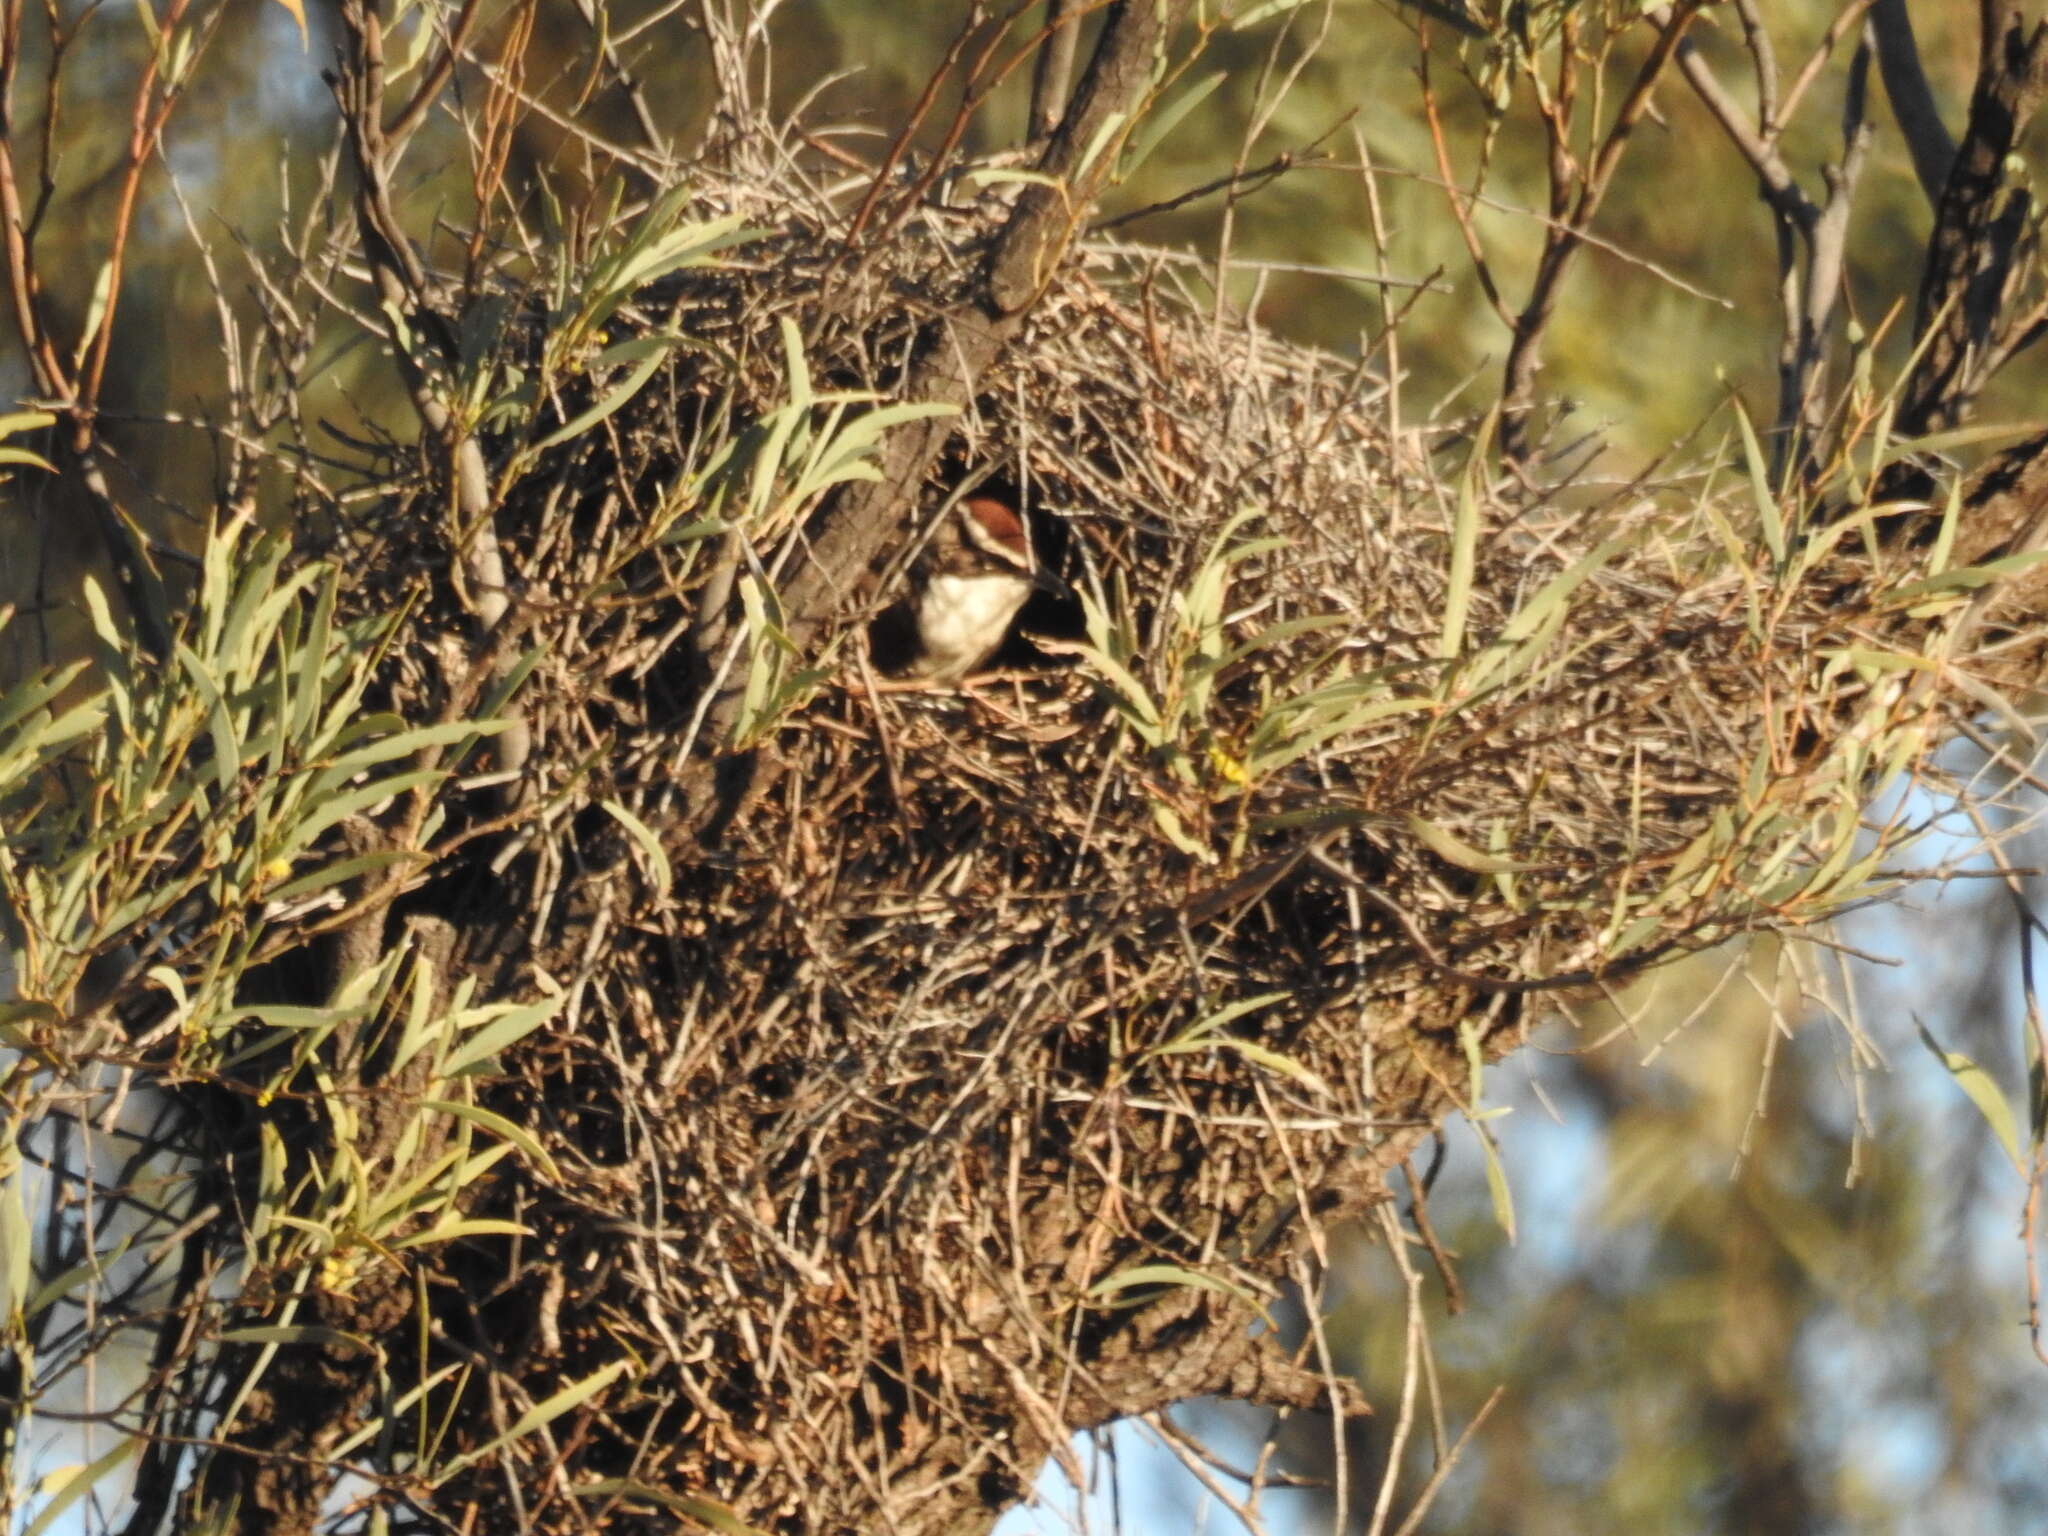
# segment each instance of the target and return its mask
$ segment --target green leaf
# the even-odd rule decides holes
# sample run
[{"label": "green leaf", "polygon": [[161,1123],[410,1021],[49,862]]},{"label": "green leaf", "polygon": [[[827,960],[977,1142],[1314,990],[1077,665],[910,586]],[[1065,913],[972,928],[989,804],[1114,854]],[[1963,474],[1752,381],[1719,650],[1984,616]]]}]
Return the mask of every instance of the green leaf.
[{"label": "green leaf", "polygon": [[1927,557],[1927,569],[1933,573],[1939,573],[1947,568],[1957,530],[1959,526],[1962,498],[1962,476],[1955,476],[1950,480],[1936,537]]},{"label": "green leaf", "polygon": [[306,820],[292,828],[285,847],[279,850],[278,856],[290,858],[311,844],[323,832],[350,816],[390,799],[439,782],[446,777],[442,769],[430,769],[397,774],[328,798],[311,811]]},{"label": "green leaf", "polygon": [[495,718],[524,683],[547,652],[544,643],[527,649],[504,677],[496,682],[484,700],[480,715],[484,718]]},{"label": "green leaf", "polygon": [[449,1220],[411,1235],[387,1245],[394,1252],[435,1243],[449,1242],[470,1237],[492,1235],[531,1237],[534,1231],[528,1226],[507,1220],[480,1218]]},{"label": "green leaf", "polygon": [[106,316],[112,292],[113,261],[111,257],[101,261],[97,271],[80,327],[72,361],[73,370],[77,371],[90,351]]},{"label": "green leaf", "polygon": [[560,1180],[559,1170],[540,1142],[530,1132],[497,1114],[477,1106],[449,1100],[421,1100],[421,1110],[450,1115],[473,1123],[517,1147],[537,1169],[550,1179]]},{"label": "green leaf", "polygon": [[1625,535],[1604,541],[1551,580],[1534,596],[1521,606],[1501,630],[1502,642],[1515,643],[1528,639],[1551,620],[1571,593],[1608,563],[1614,555],[1636,543],[1636,535]]},{"label": "green leaf", "polygon": [[0,697],[0,732],[4,732],[57,697],[75,680],[89,663],[78,661],[55,671],[27,678]]},{"label": "green leaf", "polygon": [[630,1368],[631,1361],[617,1359],[583,1379],[559,1391],[527,1411],[502,1435],[444,1465],[429,1481],[429,1486],[437,1488],[469,1466],[494,1456],[500,1449],[521,1439],[581,1405],[610,1385]]},{"label": "green leaf", "polygon": [[214,761],[213,766],[216,780],[224,795],[232,792],[239,776],[241,753],[241,746],[219,682],[204,661],[182,642],[177,647],[178,659],[195,686],[207,708]]},{"label": "green leaf", "polygon": [[1489,412],[1475,438],[1460,482],[1450,542],[1442,624],[1436,654],[1443,659],[1454,659],[1462,653],[1473,587],[1480,520],[1479,481],[1498,417],[1498,405]]},{"label": "green leaf", "polygon": [[864,456],[888,429],[908,422],[957,413],[958,407],[948,404],[926,402],[882,406],[853,418],[822,446],[817,467],[807,479],[810,489],[820,489],[842,476],[846,467]]},{"label": "green leaf", "polygon": [[247,1343],[274,1345],[293,1345],[304,1344],[357,1349],[369,1353],[375,1353],[375,1346],[365,1337],[337,1329],[316,1325],[290,1325],[286,1326],[255,1326],[226,1330],[220,1336],[220,1342],[228,1344]]},{"label": "green leaf", "polygon": [[263,894],[267,901],[288,903],[361,874],[403,863],[422,856],[401,850],[385,850],[352,857],[324,865],[283,885],[267,890]]},{"label": "green leaf", "polygon": [[122,1236],[109,1251],[92,1255],[67,1269],[39,1287],[23,1309],[24,1319],[32,1319],[53,1304],[70,1296],[87,1279],[97,1277],[123,1257],[133,1241],[134,1233]]},{"label": "green leaf", "polygon": [[1309,0],[1263,0],[1260,4],[1255,4],[1251,9],[1232,19],[1229,26],[1235,31],[1246,30],[1273,16],[1290,12],[1306,4]]},{"label": "green leaf", "polygon": [[2043,430],[2044,422],[1994,423],[1968,426],[1913,439],[1903,439],[1892,445],[1878,459],[1879,466],[1910,456],[1945,453],[1957,448],[1977,446],[1994,442],[2011,441],[2034,435]]},{"label": "green leaf", "polygon": [[681,337],[672,335],[649,339],[666,343],[661,349],[645,356],[624,382],[613,389],[599,401],[546,437],[529,446],[525,455],[530,457],[557,445],[575,439],[613,414],[639,393],[673,347],[681,342]]},{"label": "green leaf", "polygon": [[101,1479],[139,1451],[143,1441],[131,1435],[89,1464],[66,1466],[45,1475],[37,1481],[37,1490],[51,1495],[50,1500],[22,1530],[21,1536],[42,1536],[75,1504],[98,1485]]},{"label": "green leaf", "polygon": [[1095,1282],[1086,1293],[1087,1299],[1122,1306],[1143,1305],[1156,1298],[1149,1296],[1113,1302],[1123,1292],[1137,1287],[1193,1288],[1237,1299],[1254,1308],[1268,1327],[1274,1326],[1273,1320],[1258,1297],[1239,1284],[1181,1266],[1166,1264],[1146,1264],[1129,1267]]},{"label": "green leaf", "polygon": [[[715,253],[752,240],[761,232],[744,224],[742,215],[732,214],[716,219],[684,225],[667,231],[644,243],[631,258],[621,263],[612,278],[612,290],[622,295],[685,267],[704,264]],[[674,215],[671,211],[649,219],[650,226],[665,222]],[[688,188],[678,188],[674,190],[687,196]]]},{"label": "green leaf", "polygon": [[1086,177],[1095,163],[1123,129],[1129,116],[1127,111],[1119,109],[1107,115],[1084,148],[1071,174],[1074,181],[1078,184]]},{"label": "green leaf", "polygon": [[1090,646],[1074,646],[1073,652],[1104,679],[1103,689],[1116,709],[1149,745],[1156,747],[1164,743],[1158,707],[1135,677],[1105,652]]},{"label": "green leaf", "polygon": [[495,1005],[477,1012],[491,1019],[472,1033],[447,1056],[440,1069],[446,1077],[459,1076],[518,1042],[557,1014],[567,1000],[567,992],[528,1004],[512,1005]]},{"label": "green leaf", "polygon": [[656,890],[664,896],[671,891],[674,879],[671,863],[652,829],[615,798],[606,797],[600,801],[601,806],[618,821],[632,837],[649,860]]},{"label": "green leaf", "polygon": [[33,1234],[21,1197],[20,1179],[11,1171],[19,1166],[18,1154],[12,1145],[0,1146],[0,1166],[8,1167],[8,1175],[0,1180],[0,1337],[12,1337],[23,1318],[23,1307],[29,1296]]},{"label": "green leaf", "polygon": [[1505,874],[1538,871],[1549,866],[1499,858],[1461,840],[1448,831],[1418,816],[1411,814],[1404,819],[1408,829],[1440,858],[1457,867],[1479,874]]},{"label": "green leaf", "polygon": [[367,767],[463,741],[471,735],[494,735],[511,728],[511,720],[486,718],[472,721],[456,721],[414,728],[383,738],[339,756],[323,768],[317,788],[320,792],[346,782]]},{"label": "green leaf", "polygon": [[1981,588],[2007,576],[2019,573],[2048,559],[2048,551],[2037,550],[2018,553],[1971,566],[1955,567],[1903,585],[1884,595],[1887,606],[1904,607],[1931,596]]},{"label": "green leaf", "polygon": [[778,318],[778,327],[783,347],[790,394],[789,407],[798,412],[808,411],[814,401],[815,392],[804,351],[802,334],[793,317],[785,313]]},{"label": "green leaf", "polygon": [[1947,1051],[1935,1039],[1921,1020],[1915,1015],[1916,1028],[1922,1041],[1943,1065],[1957,1085],[1973,1102],[2017,1171],[2026,1178],[2026,1166],[2021,1153],[2016,1120],[2004,1095],[1990,1075],[1963,1053]]},{"label": "green leaf", "polygon": [[1239,645],[1226,652],[1214,662],[1214,669],[1219,671],[1259,651],[1301,634],[1347,626],[1353,622],[1350,616],[1341,614],[1322,614],[1305,616],[1276,622]]},{"label": "green leaf", "polygon": [[81,591],[87,606],[89,622],[95,635],[106,648],[117,655],[125,655],[126,647],[125,641],[115,626],[105,594],[95,576],[89,572],[81,578]]},{"label": "green leaf", "polygon": [[1477,1120],[1467,1116],[1478,1136],[1484,1153],[1487,1182],[1493,1210],[1497,1222],[1511,1245],[1516,1242],[1516,1222],[1512,1193],[1496,1143],[1490,1131]]},{"label": "green leaf", "polygon": [[1222,1036],[1210,1041],[1214,1046],[1234,1052],[1252,1063],[1289,1078],[1315,1096],[1328,1098],[1334,1094],[1326,1080],[1291,1057],[1257,1043],[1230,1036]]},{"label": "green leaf", "polygon": [[681,527],[663,531],[656,542],[664,546],[697,541],[731,532],[731,524],[719,517],[710,517],[694,521]]},{"label": "green leaf", "polygon": [[1786,552],[1786,535],[1777,496],[1771,488],[1768,467],[1754,429],[1740,400],[1736,398],[1733,403],[1742,441],[1754,501],[1763,538],[1775,566],[1782,568]]},{"label": "green leaf", "polygon": [[395,1075],[429,1042],[452,1032],[452,1022],[445,1014],[435,1015],[432,1010],[437,972],[431,958],[422,951],[412,955],[411,995],[399,1039],[394,1048],[388,1072]]},{"label": "green leaf", "polygon": [[[428,1393],[458,1371],[470,1368],[463,1363],[451,1363],[441,1367],[425,1380],[396,1397],[390,1405],[393,1415],[402,1415],[411,1409]],[[356,1430],[327,1449],[326,1456],[329,1463],[337,1463],[346,1459],[354,1450],[378,1436],[383,1430],[386,1421],[382,1416],[364,1421]]]},{"label": "green leaf", "polygon": [[314,607],[312,621],[303,641],[294,686],[294,702],[288,729],[290,739],[305,742],[317,719],[323,692],[322,682],[332,641],[334,613],[339,591],[339,571],[329,566]]},{"label": "green leaf", "polygon": [[1220,86],[1227,77],[1227,71],[1217,69],[1193,84],[1168,104],[1155,110],[1127,148],[1119,174],[1120,179],[1127,178],[1136,171],[1182,119]]},{"label": "green leaf", "polygon": [[1292,994],[1283,990],[1262,993],[1235,1001],[1204,1015],[1171,1039],[1150,1049],[1146,1054],[1152,1056],[1188,1053],[1206,1048],[1211,1042],[1207,1037],[1245,1015],[1288,999]]},{"label": "green leaf", "polygon": [[759,1528],[745,1523],[726,1506],[705,1498],[679,1495],[630,1479],[606,1479],[573,1487],[570,1494],[579,1499],[597,1501],[614,1499],[652,1504],[701,1524],[721,1536],[768,1536]]},{"label": "green leaf", "polygon": [[45,429],[55,423],[55,414],[46,411],[30,410],[0,414],[0,437],[9,437],[21,432]]},{"label": "green leaf", "polygon": [[[238,556],[238,584],[233,604],[222,625],[218,648],[206,658],[210,666],[221,668],[231,677],[241,673],[246,661],[252,660],[250,642],[252,632],[258,646],[266,644],[284,606],[311,580],[317,578],[317,567],[302,568],[282,589],[274,590],[275,575],[288,548],[282,539],[263,537],[254,541],[251,548]],[[262,613],[270,599],[281,595],[283,600],[265,619]]]}]

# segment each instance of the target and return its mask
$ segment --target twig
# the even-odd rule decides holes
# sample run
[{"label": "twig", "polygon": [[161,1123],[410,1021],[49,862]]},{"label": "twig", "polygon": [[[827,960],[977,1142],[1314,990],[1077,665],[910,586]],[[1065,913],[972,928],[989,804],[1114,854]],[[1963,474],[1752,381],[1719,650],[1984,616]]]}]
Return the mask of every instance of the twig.
[{"label": "twig", "polygon": [[[1699,8],[1701,0],[1678,0],[1658,25],[1658,35],[1578,184],[1562,228],[1550,229],[1526,301],[1513,322],[1513,333],[1503,371],[1500,436],[1502,457],[1512,463],[1525,459],[1529,447],[1527,427],[1534,409],[1533,390],[1544,335],[1560,298],[1563,280],[1612,183],[1633,130],[1648,111],[1657,86]],[[1553,176],[1569,171],[1569,162],[1553,156]],[[1553,205],[1562,211],[1565,188],[1554,184]]]},{"label": "twig", "polygon": [[1411,1216],[1417,1232],[1436,1266],[1445,1288],[1446,1311],[1454,1317],[1463,1311],[1464,1304],[1462,1286],[1454,1266],[1438,1241],[1428,1214],[1428,1199],[1425,1184],[1417,1175],[1411,1158],[1403,1156],[1400,1165],[1407,1179],[1411,1193]]},{"label": "twig", "polygon": [[[1177,210],[1220,191],[1231,191],[1242,196],[1260,190],[1286,173],[1318,163],[1311,146],[1303,151],[1285,151],[1258,167],[1225,173],[1175,196],[1098,221],[1089,230],[1090,235],[1099,235],[1138,220]],[[1353,111],[1345,115],[1346,122],[1356,115]]]},{"label": "twig", "polygon": [[1802,67],[1776,113],[1773,125],[1774,133],[1782,133],[1797,109],[1799,103],[1834,49],[1861,21],[1872,0],[1848,0],[1847,4],[1838,12]]},{"label": "twig", "polygon": [[1504,1386],[1496,1386],[1418,1492],[1415,1503],[1408,1516],[1396,1530],[1393,1536],[1414,1536],[1444,1484],[1457,1466],[1463,1454],[1508,1390]]},{"label": "twig", "polygon": [[1423,32],[1418,69],[1421,103],[1436,159],[1441,184],[1447,195],[1447,202],[1484,295],[1503,324],[1512,329],[1517,322],[1492,273],[1490,262],[1473,224],[1465,200],[1478,194],[1466,192],[1456,180],[1449,158],[1449,151],[1431,80],[1427,31]]}]

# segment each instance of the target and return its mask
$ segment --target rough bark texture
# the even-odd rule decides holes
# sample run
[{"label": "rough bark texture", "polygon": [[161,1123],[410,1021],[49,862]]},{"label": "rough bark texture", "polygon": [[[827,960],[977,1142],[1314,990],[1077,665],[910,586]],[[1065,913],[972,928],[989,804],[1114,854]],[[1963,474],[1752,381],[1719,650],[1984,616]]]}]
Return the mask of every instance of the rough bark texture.
[{"label": "rough bark texture", "polygon": [[1980,390],[2000,364],[2039,329],[2040,317],[2016,302],[2025,288],[2034,285],[2036,202],[2013,152],[2048,91],[2048,23],[2030,22],[2019,0],[1985,0],[1981,58],[1966,130],[1950,165],[1922,272],[1916,328],[1926,349],[1907,385],[1899,420],[1909,436],[1944,430],[1968,419]]}]

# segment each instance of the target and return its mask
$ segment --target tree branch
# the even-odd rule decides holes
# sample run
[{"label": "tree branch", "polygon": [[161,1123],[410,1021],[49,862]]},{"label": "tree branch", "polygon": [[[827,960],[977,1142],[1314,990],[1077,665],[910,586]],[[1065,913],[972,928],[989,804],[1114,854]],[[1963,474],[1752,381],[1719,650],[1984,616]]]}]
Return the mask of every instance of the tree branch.
[{"label": "tree branch", "polygon": [[1035,141],[1049,138],[1059,126],[1060,106],[1068,94],[1080,28],[1074,0],[1045,0],[1045,29],[1047,34],[1035,61],[1028,123],[1030,137]]},{"label": "tree branch", "polygon": [[1906,0],[1876,0],[1868,16],[1875,35],[1880,76],[1914,164],[1915,171],[1930,205],[1938,208],[1956,152],[1955,143],[1940,115],[1922,67]]},{"label": "tree branch", "polygon": [[2028,23],[2019,0],[1983,0],[1979,67],[1968,126],[1943,188],[1920,287],[1916,333],[1926,344],[1907,384],[1899,420],[1902,431],[1916,435],[1952,427],[1967,419],[1990,374],[1985,364],[2006,334],[2016,282],[2028,272],[2019,254],[2029,246],[2034,204],[2012,155],[2029,120],[2048,96],[2048,23]]}]

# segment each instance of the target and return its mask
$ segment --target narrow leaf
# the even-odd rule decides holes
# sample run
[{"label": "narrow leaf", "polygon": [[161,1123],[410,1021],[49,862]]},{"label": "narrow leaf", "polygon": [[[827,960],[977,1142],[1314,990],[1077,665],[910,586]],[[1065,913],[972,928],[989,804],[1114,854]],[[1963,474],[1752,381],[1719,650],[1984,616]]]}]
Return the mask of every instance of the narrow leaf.
[{"label": "narrow leaf", "polygon": [[2009,1104],[1995,1081],[1966,1054],[1945,1050],[1916,1015],[1915,1022],[1921,1040],[1944,1066],[1956,1084],[1974,1103],[2014,1167],[2024,1178],[2026,1170],[2020,1147],[2016,1120]]},{"label": "narrow leaf", "polygon": [[1459,868],[1482,874],[1505,874],[1537,871],[1549,866],[1495,857],[1460,839],[1445,829],[1411,813],[1405,819],[1408,829],[1439,857]]},{"label": "narrow leaf", "polygon": [[657,891],[666,896],[672,889],[674,876],[669,859],[651,828],[616,799],[608,797],[600,801],[601,806],[616,819],[633,838],[649,861]]},{"label": "narrow leaf", "polygon": [[1756,509],[1764,542],[1776,566],[1783,567],[1786,549],[1786,537],[1778,500],[1771,486],[1767,464],[1753,427],[1739,398],[1733,401]]},{"label": "narrow leaf", "polygon": [[528,1131],[494,1112],[476,1106],[448,1100],[422,1100],[421,1110],[447,1114],[474,1123],[516,1146],[537,1169],[550,1179],[560,1179],[559,1170],[540,1142]]},{"label": "narrow leaf", "polygon": [[1473,1128],[1478,1135],[1484,1153],[1487,1182],[1495,1218],[1511,1246],[1516,1242],[1516,1222],[1512,1192],[1493,1135],[1482,1125],[1473,1120]]},{"label": "narrow leaf", "polygon": [[631,1361],[617,1359],[596,1372],[547,1398],[520,1417],[506,1433],[446,1464],[431,1481],[430,1486],[438,1487],[469,1466],[492,1457],[502,1448],[519,1440],[576,1408],[610,1385],[630,1368]]},{"label": "narrow leaf", "polygon": [[142,1441],[130,1435],[91,1463],[53,1471],[40,1481],[41,1489],[54,1495],[21,1532],[21,1536],[42,1536],[77,1502],[96,1487],[102,1478],[139,1451]]}]

